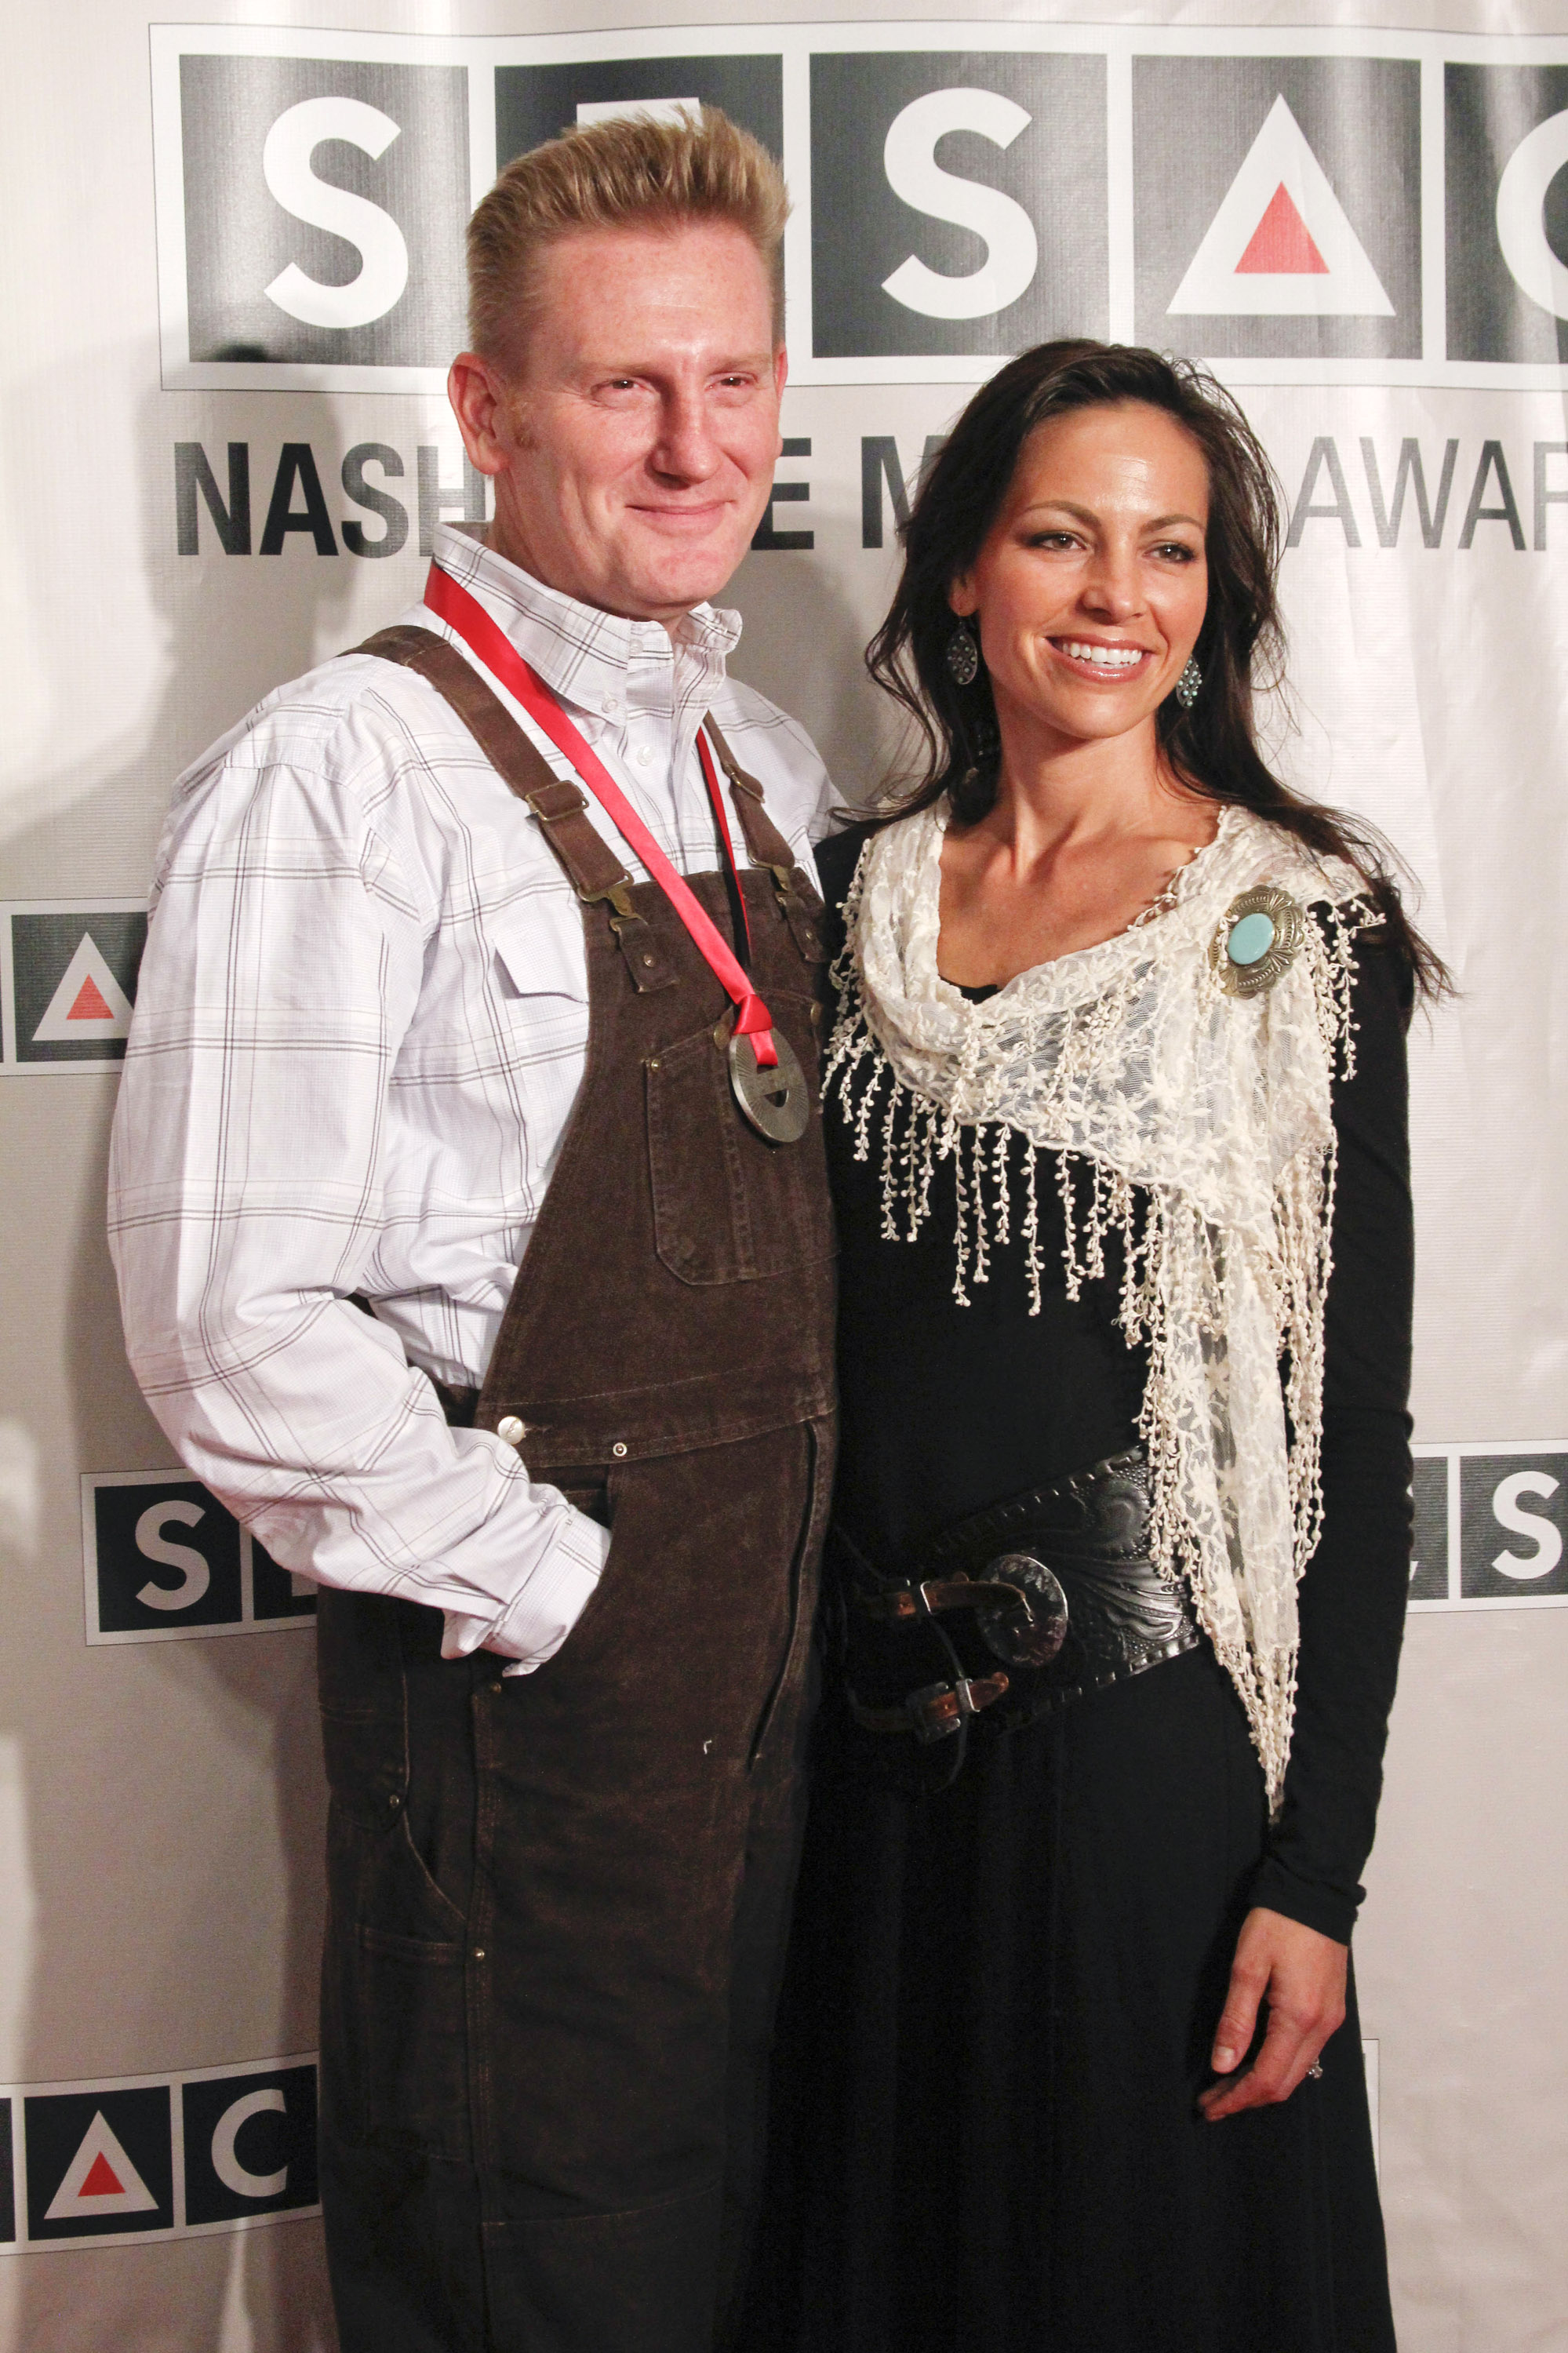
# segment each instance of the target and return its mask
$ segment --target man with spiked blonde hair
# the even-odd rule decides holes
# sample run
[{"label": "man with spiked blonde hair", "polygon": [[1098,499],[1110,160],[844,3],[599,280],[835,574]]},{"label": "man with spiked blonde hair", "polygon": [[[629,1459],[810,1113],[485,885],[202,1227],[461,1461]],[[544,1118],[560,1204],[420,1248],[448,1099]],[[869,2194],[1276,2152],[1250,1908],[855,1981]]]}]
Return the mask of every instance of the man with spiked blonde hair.
[{"label": "man with spiked blonde hair", "polygon": [[831,1468],[832,1232],[813,1089],[821,958],[808,869],[830,790],[811,744],[782,712],[725,676],[738,623],[713,607],[764,512],[779,444],[781,178],[758,143],[711,111],[674,122],[616,120],[568,133],[510,164],[471,225],[471,347],[453,363],[450,396],[471,461],[495,486],[488,529],[441,532],[423,601],[397,626],[272,695],[181,780],[165,832],[114,1142],[111,1225],[132,1361],[172,1441],[283,1565],[319,1581],[320,1692],[332,1804],[322,2044],[323,2200],[343,2353],[705,2353],[718,2339],[749,2227],[768,2047],[797,1841],[815,1576]]}]

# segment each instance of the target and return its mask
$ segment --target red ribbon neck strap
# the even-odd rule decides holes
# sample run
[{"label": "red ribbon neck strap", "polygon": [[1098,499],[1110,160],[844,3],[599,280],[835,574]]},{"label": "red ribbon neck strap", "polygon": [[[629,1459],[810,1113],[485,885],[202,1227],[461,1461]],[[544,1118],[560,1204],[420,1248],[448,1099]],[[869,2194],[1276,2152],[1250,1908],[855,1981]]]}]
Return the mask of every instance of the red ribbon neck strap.
[{"label": "red ribbon neck strap", "polygon": [[726,863],[734,885],[732,907],[738,912],[740,924],[746,942],[746,965],[749,972],[753,951],[749,920],[715,766],[705,733],[700,730],[697,738],[697,750]]},{"label": "red ribbon neck strap", "polygon": [[[734,952],[609,772],[548,689],[480,602],[440,566],[432,563],[425,589],[425,606],[453,629],[478,660],[536,723],[568,761],[675,910],[700,953],[737,1008],[735,1034],[750,1036],[758,1066],[777,1067],[771,1016]],[[715,776],[705,758],[702,764],[719,818],[726,854],[733,860]]]}]

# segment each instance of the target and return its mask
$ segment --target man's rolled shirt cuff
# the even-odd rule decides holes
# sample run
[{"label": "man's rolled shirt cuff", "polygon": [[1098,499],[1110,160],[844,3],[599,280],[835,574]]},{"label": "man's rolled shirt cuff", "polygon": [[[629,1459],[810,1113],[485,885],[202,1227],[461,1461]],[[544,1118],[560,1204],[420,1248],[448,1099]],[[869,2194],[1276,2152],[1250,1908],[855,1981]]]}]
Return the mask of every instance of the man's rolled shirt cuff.
[{"label": "man's rolled shirt cuff", "polygon": [[587,1515],[568,1506],[558,1536],[519,1595],[493,1620],[446,1610],[442,1658],[461,1658],[482,1647],[506,1659],[503,1676],[529,1673],[554,1657],[567,1639],[599,1581],[610,1546],[610,1533]]}]

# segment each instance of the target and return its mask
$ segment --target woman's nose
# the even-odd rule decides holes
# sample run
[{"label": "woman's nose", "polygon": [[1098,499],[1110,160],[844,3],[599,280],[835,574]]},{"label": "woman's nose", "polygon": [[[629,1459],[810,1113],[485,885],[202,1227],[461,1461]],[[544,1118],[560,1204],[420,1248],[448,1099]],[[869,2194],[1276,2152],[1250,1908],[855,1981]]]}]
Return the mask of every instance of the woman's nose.
[{"label": "woman's nose", "polygon": [[1089,568],[1083,586],[1083,601],[1087,608],[1108,617],[1125,618],[1141,609],[1143,597],[1135,554],[1112,549],[1102,549]]}]

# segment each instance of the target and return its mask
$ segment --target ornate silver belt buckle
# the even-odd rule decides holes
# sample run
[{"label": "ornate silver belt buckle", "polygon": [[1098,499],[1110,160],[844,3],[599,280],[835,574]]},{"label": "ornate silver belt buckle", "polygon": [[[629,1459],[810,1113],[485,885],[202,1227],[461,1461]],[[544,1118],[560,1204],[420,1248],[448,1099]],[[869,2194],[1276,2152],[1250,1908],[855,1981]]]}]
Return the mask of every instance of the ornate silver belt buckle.
[{"label": "ornate silver belt buckle", "polygon": [[1039,1669],[1053,1663],[1067,1638],[1069,1612],[1066,1594],[1051,1568],[1033,1556],[1007,1553],[990,1561],[983,1571],[984,1581],[1003,1583],[1020,1588],[1026,1605],[1023,1609],[1007,1606],[977,1609],[976,1624],[990,1651],[1008,1665]]},{"label": "ornate silver belt buckle", "polygon": [[811,1115],[810,1092],[802,1065],[778,1025],[771,1032],[778,1060],[773,1069],[759,1065],[751,1036],[734,1032],[734,1012],[715,1028],[715,1040],[726,1056],[732,1094],[748,1124],[770,1145],[790,1145],[804,1135]]}]

